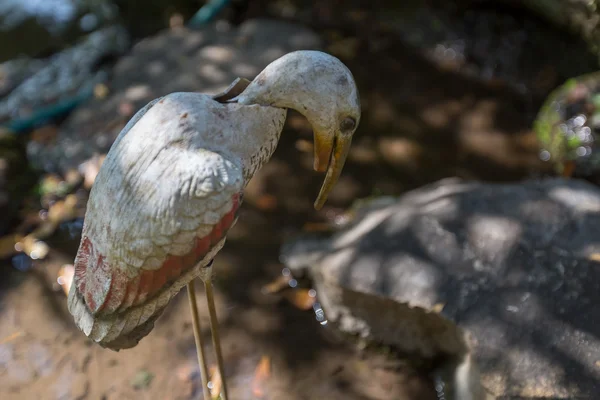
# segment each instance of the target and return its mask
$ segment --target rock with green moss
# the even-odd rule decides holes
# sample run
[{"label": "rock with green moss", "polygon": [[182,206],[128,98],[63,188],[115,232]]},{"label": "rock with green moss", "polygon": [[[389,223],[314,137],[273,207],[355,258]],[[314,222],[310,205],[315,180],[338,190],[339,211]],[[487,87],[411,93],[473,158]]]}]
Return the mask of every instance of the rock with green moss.
[{"label": "rock with green moss", "polygon": [[557,173],[562,173],[567,162],[575,162],[575,173],[586,177],[595,176],[600,172],[600,150],[597,144],[597,140],[600,133],[600,72],[596,72],[570,79],[551,93],[541,108],[534,123],[534,128],[541,146],[540,157],[544,160],[554,163]]}]

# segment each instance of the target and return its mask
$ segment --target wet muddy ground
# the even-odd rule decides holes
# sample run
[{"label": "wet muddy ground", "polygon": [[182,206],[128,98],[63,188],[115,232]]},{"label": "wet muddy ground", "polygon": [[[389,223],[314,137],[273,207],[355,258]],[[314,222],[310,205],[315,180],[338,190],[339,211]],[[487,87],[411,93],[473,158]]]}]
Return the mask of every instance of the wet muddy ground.
[{"label": "wet muddy ground", "polygon": [[[313,310],[301,310],[280,294],[264,294],[260,289],[282,273],[278,257],[281,241],[305,228],[307,223],[331,220],[357,198],[381,194],[398,194],[443,177],[452,176],[497,181],[516,180],[550,171],[538,158],[539,147],[530,126],[544,95],[564,78],[544,58],[532,67],[532,90],[517,91],[499,79],[482,79],[464,74],[462,66],[433,61],[399,39],[398,34],[371,23],[369,29],[358,29],[366,20],[360,17],[343,28],[327,28],[326,20],[320,32],[329,44],[328,50],[340,56],[355,74],[361,90],[364,113],[345,171],[327,206],[317,214],[311,206],[323,178],[312,171],[311,131],[304,120],[292,112],[273,160],[249,184],[239,221],[215,262],[218,310],[231,399],[385,399],[424,400],[437,398],[430,378],[410,365],[411,360],[393,357],[380,352],[359,350],[355,343],[345,343],[316,320]],[[0,270],[0,399],[200,399],[199,377],[187,297],[184,291],[169,306],[151,334],[135,348],[117,353],[93,345],[76,329],[66,308],[66,297],[56,281],[61,266],[72,262],[79,239],[62,235],[49,240],[52,250],[46,260],[33,262],[34,267],[26,272],[18,271],[5,259]],[[210,343],[207,312],[200,302],[206,344]],[[260,361],[269,360],[267,372]],[[204,291],[197,285],[200,300]]]},{"label": "wet muddy ground", "polygon": [[[183,291],[168,308],[153,332],[132,350],[116,353],[91,344],[73,326],[66,308],[64,293],[52,290],[60,262],[69,260],[53,253],[51,260],[37,267],[27,278],[3,297],[0,355],[2,383],[0,397],[6,399],[201,399],[198,387],[200,381],[186,295]],[[246,291],[253,300],[228,298],[228,289],[217,293],[218,311],[222,325],[224,355],[231,399],[311,399],[320,398],[343,399],[418,399],[435,398],[427,381],[417,375],[401,362],[394,362],[383,355],[363,357],[358,351],[327,339],[311,312],[300,312],[287,304],[257,293],[258,279],[252,279]],[[252,263],[228,265],[240,256],[235,250],[235,255],[226,255],[215,265],[220,273],[219,286],[247,286],[240,279],[229,277],[234,271],[251,269]],[[267,357],[270,364],[270,373],[257,376],[256,369],[263,357]],[[201,303],[202,324],[207,327],[208,317]],[[210,343],[210,334],[205,329],[206,343]],[[211,356],[209,366],[215,366]]]}]

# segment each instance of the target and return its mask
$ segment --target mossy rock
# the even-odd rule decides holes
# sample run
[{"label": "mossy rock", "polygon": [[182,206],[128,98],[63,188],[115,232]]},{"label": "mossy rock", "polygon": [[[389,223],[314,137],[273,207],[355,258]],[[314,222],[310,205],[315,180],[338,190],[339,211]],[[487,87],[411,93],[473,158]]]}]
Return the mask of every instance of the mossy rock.
[{"label": "mossy rock", "polygon": [[549,95],[541,108],[533,125],[541,147],[540,157],[545,160],[554,163],[557,172],[562,173],[566,162],[575,162],[577,175],[592,176],[600,173],[600,154],[597,143],[600,132],[600,71],[573,78],[568,80]]}]

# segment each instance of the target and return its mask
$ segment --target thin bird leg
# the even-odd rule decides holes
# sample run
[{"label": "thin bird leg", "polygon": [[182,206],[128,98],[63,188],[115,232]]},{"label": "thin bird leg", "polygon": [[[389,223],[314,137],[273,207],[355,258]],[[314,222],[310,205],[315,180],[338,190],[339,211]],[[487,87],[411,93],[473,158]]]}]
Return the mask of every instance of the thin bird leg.
[{"label": "thin bird leg", "polygon": [[218,327],[218,322],[214,300],[212,281],[212,260],[207,266],[203,268],[203,272],[200,276],[204,283],[208,309],[209,311],[211,329],[213,345],[216,353],[218,370],[222,380],[221,396],[222,400],[227,400],[228,398],[226,381],[224,371],[224,364],[221,349],[219,332]]},{"label": "thin bird leg", "polygon": [[191,309],[193,324],[193,329],[198,360],[200,368],[202,384],[202,389],[204,400],[211,400],[211,396],[208,385],[208,372],[206,364],[206,360],[203,341],[201,334],[200,322],[195,291],[194,281],[192,280],[187,285],[187,291]]}]

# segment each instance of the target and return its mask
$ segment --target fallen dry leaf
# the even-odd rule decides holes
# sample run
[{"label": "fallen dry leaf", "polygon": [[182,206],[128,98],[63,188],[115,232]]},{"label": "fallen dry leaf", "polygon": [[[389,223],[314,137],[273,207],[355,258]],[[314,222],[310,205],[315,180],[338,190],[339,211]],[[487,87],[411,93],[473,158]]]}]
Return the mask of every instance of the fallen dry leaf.
[{"label": "fallen dry leaf", "polygon": [[71,264],[64,264],[59,270],[57,282],[62,288],[66,296],[68,296],[70,287],[73,279],[74,271],[74,266]]},{"label": "fallen dry leaf", "polygon": [[81,182],[83,178],[81,174],[77,170],[72,168],[68,170],[65,174],[65,181],[69,187],[73,187],[78,186]]},{"label": "fallen dry leaf", "polygon": [[270,376],[271,372],[271,364],[269,356],[263,355],[255,370],[254,377],[252,385],[252,391],[254,396],[262,399],[265,395],[265,385],[267,380]]},{"label": "fallen dry leaf", "polygon": [[600,253],[593,253],[588,256],[588,259],[592,261],[596,261],[600,262]]},{"label": "fallen dry leaf", "polygon": [[16,332],[0,340],[0,344],[4,344],[16,339],[22,336],[24,336],[24,332],[20,331],[18,332]]},{"label": "fallen dry leaf", "polygon": [[576,167],[577,166],[575,161],[569,160],[564,162],[563,171],[561,175],[562,177],[566,177],[567,178],[572,177],[575,171]]},{"label": "fallen dry leaf", "polygon": [[305,224],[302,228],[303,231],[308,232],[329,232],[334,230],[335,228],[332,223],[324,222],[310,222]]},{"label": "fallen dry leaf", "polygon": [[60,224],[60,223],[77,217],[77,211],[76,207],[78,202],[78,197],[74,194],[69,194],[62,200],[56,202],[49,208],[47,217],[47,221],[54,224]]},{"label": "fallen dry leaf", "polygon": [[209,387],[211,394],[212,400],[219,400],[222,388],[222,381],[220,373],[216,366],[212,366],[209,368],[209,372],[210,378]]},{"label": "fallen dry leaf", "polygon": [[310,310],[313,306],[316,301],[316,296],[314,290],[304,289],[292,289],[294,290],[289,290],[282,293],[283,297],[284,297],[293,305],[299,309],[304,310]]},{"label": "fallen dry leaf", "polygon": [[[25,236],[20,235],[16,235],[12,237],[6,236],[0,239],[0,256],[9,256],[15,254],[15,252],[23,252],[33,259],[44,259],[47,255],[49,251],[49,246],[42,240],[52,235],[56,230],[60,223],[74,218],[78,215],[76,207],[78,200],[76,195],[70,194],[64,200],[58,201],[51,206],[42,223],[31,233]],[[13,247],[14,251],[9,250],[11,241],[14,241]]]},{"label": "fallen dry leaf", "polygon": [[436,313],[440,313],[443,309],[445,307],[445,303],[437,303],[432,307],[432,311]]},{"label": "fallen dry leaf", "polygon": [[33,233],[24,237],[18,238],[15,244],[15,248],[18,252],[22,252],[28,255],[32,259],[44,259],[47,255],[49,251],[49,246],[44,242],[40,240]]},{"label": "fallen dry leaf", "polygon": [[280,275],[272,281],[261,288],[261,292],[264,294],[273,294],[277,293],[286,288],[289,288],[289,283],[292,278],[291,275]]}]

